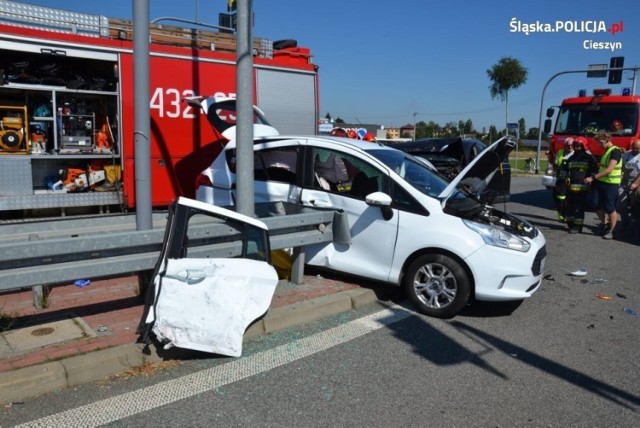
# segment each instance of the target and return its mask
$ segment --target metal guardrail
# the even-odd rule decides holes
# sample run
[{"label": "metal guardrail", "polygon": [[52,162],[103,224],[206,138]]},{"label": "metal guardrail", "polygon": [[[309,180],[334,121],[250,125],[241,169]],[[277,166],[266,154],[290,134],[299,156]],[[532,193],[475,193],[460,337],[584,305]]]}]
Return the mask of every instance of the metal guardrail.
[{"label": "metal guardrail", "polygon": [[[57,220],[0,225],[0,292],[28,287],[69,283],[82,278],[92,279],[140,273],[154,269],[163,245],[167,215],[163,213],[153,215],[153,230],[136,231],[135,215],[124,215],[77,219],[69,217]],[[333,241],[332,227],[335,211],[296,206],[295,204],[256,204],[256,215],[269,228],[271,249],[294,248],[294,266],[291,280],[295,283],[301,283],[304,260],[304,245]],[[226,224],[202,222],[189,226],[189,240],[196,243],[190,250],[189,257],[232,257],[240,253],[241,241],[232,239],[239,232]]]}]

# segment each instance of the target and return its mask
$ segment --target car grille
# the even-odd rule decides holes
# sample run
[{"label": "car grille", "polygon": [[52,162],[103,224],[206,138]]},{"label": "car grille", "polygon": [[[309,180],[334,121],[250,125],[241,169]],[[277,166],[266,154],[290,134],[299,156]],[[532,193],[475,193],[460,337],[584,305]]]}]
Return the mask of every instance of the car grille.
[{"label": "car grille", "polygon": [[533,275],[536,276],[540,275],[542,273],[543,265],[543,261],[547,255],[546,246],[545,244],[537,253],[532,265],[531,270]]}]

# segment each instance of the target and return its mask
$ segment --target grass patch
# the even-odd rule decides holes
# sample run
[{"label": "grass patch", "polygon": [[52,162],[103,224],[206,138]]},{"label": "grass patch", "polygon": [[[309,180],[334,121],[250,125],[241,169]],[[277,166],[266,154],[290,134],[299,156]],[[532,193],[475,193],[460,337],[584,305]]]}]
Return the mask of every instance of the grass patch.
[{"label": "grass patch", "polygon": [[[537,153],[536,151],[523,150],[519,150],[516,157],[516,152],[514,151],[511,152],[509,158],[509,162],[513,171],[516,172],[526,172],[535,173],[535,161]],[[539,172],[545,172],[547,167],[548,163],[547,158],[544,152],[541,152],[540,165]],[[531,168],[528,168],[527,159],[531,159],[532,163]]]}]

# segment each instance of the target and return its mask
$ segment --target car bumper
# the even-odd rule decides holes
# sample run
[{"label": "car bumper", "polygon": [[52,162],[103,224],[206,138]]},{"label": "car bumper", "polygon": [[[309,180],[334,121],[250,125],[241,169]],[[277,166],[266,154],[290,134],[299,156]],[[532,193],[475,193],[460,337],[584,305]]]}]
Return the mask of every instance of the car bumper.
[{"label": "car bumper", "polygon": [[[544,267],[546,260],[546,245],[544,238],[541,234],[533,240],[530,250],[525,253],[491,246],[487,245],[480,250],[473,253],[466,261],[471,266],[482,266],[483,268],[474,272],[475,284],[475,300],[490,301],[503,301],[522,300],[531,297],[541,284],[544,273]],[[494,262],[500,260],[499,265]]]}]

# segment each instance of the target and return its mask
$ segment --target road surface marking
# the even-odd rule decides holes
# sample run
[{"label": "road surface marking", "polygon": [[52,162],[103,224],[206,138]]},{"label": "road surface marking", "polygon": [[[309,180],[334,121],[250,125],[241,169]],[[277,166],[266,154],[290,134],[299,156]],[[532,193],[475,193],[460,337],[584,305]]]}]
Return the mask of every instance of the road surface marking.
[{"label": "road surface marking", "polygon": [[116,421],[197,395],[250,377],[290,363],[360,337],[411,316],[416,313],[398,305],[349,322],[334,328],[249,356],[240,358],[218,366],[137,390],[68,410],[20,425],[20,427],[34,427],[97,426]]}]

